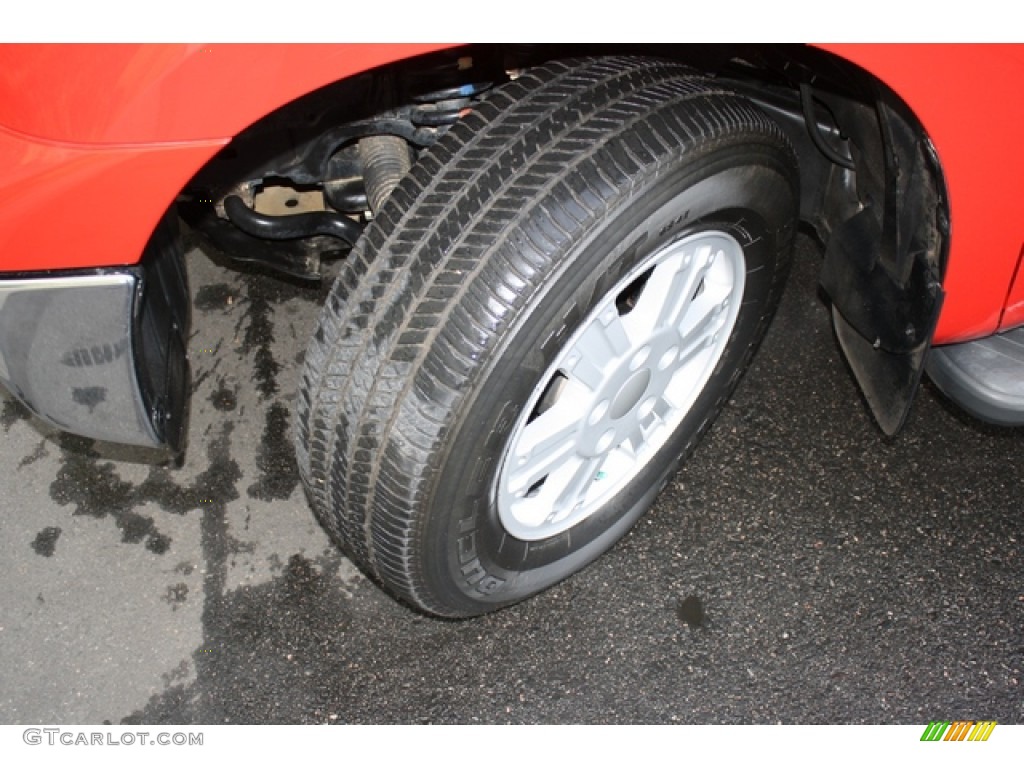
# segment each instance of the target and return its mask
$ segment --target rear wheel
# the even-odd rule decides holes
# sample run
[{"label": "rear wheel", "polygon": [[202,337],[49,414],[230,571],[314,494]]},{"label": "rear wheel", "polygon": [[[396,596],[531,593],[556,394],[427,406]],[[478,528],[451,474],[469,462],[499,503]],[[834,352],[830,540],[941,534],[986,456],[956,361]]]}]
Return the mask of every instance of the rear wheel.
[{"label": "rear wheel", "polygon": [[354,560],[396,594],[424,611],[446,616],[471,616],[522,600],[581,568],[617,541],[646,509],[726,400],[765,330],[782,291],[797,213],[796,162],[779,129],[750,103],[673,64],[641,58],[552,64],[527,74],[495,93],[418,161],[360,241],[332,291],[309,349],[299,398],[297,446],[303,478],[320,518]]}]

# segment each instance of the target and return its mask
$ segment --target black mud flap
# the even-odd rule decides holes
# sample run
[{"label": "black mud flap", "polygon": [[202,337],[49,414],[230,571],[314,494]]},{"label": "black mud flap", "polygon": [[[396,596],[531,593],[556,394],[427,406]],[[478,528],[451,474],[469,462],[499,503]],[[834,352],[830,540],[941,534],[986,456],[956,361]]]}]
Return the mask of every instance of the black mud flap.
[{"label": "black mud flap", "polygon": [[910,274],[901,282],[887,269],[880,253],[884,240],[869,209],[847,221],[833,234],[821,273],[821,283],[832,302],[832,317],[838,343],[877,423],[886,435],[895,435],[905,422],[921,379],[944,296],[937,274],[924,252],[918,252],[910,266]]},{"label": "black mud flap", "polygon": [[136,302],[133,335],[136,369],[143,406],[158,443],[179,454],[184,450],[190,377],[186,347],[190,323],[190,299],[182,245],[176,212],[172,209],[163,219],[151,238],[142,260],[139,296]]},{"label": "black mud flap", "polygon": [[833,321],[839,345],[878,425],[887,436],[896,435],[906,420],[919,385],[943,301],[942,279],[948,247],[948,217],[944,183],[936,156],[926,138],[884,104],[877,105],[885,160],[884,202],[877,204],[869,196],[862,208],[832,231],[826,250],[820,281],[832,304]]},{"label": "black mud flap", "polygon": [[906,352],[892,352],[876,347],[856,331],[833,306],[833,323],[839,345],[878,425],[886,435],[893,436],[900,430],[905,422],[921,379],[930,343],[923,343]]}]

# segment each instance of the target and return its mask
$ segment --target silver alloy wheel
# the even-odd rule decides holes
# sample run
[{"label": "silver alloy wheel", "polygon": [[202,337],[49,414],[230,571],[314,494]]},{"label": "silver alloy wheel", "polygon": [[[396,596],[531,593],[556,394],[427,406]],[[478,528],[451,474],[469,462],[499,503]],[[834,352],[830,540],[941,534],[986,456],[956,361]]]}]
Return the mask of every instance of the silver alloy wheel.
[{"label": "silver alloy wheel", "polygon": [[556,535],[587,519],[637,475],[678,427],[709,380],[729,341],[741,303],[745,282],[745,261],[741,245],[727,233],[707,230],[670,243],[648,256],[599,301],[558,355],[534,389],[508,441],[497,480],[497,508],[500,521],[510,535],[532,542]]}]

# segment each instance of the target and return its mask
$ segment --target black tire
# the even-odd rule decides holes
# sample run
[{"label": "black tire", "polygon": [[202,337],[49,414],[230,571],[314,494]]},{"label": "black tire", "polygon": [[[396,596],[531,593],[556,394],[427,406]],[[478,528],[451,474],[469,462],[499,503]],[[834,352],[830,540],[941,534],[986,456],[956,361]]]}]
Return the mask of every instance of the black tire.
[{"label": "black tire", "polygon": [[[531,596],[583,567],[617,541],[649,506],[727,399],[769,324],[785,282],[798,210],[796,159],[778,127],[752,104],[672,62],[619,58],[548,64],[499,89],[418,161],[355,248],[328,299],[306,358],[298,404],[297,449],[302,476],[320,519],[355,562],[403,600],[429,613],[453,618],[482,614]],[[689,399],[656,422],[639,413],[659,375],[652,364],[633,376],[612,352],[599,360],[609,374],[601,379],[620,421],[590,411],[588,417],[621,444],[603,449],[625,467],[604,490],[592,484],[606,473],[581,470],[585,491],[557,496],[571,511],[561,522],[519,523],[517,516],[541,491],[515,492],[509,446],[523,436],[546,407],[567,408],[551,384],[564,373],[550,366],[597,328],[595,310],[613,300],[624,318],[632,300],[658,306],[645,292],[650,272],[632,274],[637,265],[665,263],[668,254],[717,236],[735,245],[731,282],[743,299]],[[624,439],[614,429],[632,420],[636,437]],[[666,387],[680,388],[677,364]]]}]

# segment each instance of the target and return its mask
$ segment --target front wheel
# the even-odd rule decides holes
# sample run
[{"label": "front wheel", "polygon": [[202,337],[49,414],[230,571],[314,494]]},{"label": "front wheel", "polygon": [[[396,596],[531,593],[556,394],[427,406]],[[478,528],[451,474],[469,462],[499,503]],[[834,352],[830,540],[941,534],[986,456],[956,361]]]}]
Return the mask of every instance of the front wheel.
[{"label": "front wheel", "polygon": [[642,58],[548,64],[499,90],[420,159],[361,240],[329,298],[307,357],[299,401],[298,450],[304,481],[320,517],[353,559],[396,594],[424,611],[445,616],[473,616],[521,600],[570,575],[614,544],[647,508],[717,413],[747,365],[776,307],[787,271],[798,205],[796,161],[779,128],[750,103],[674,64]]}]

